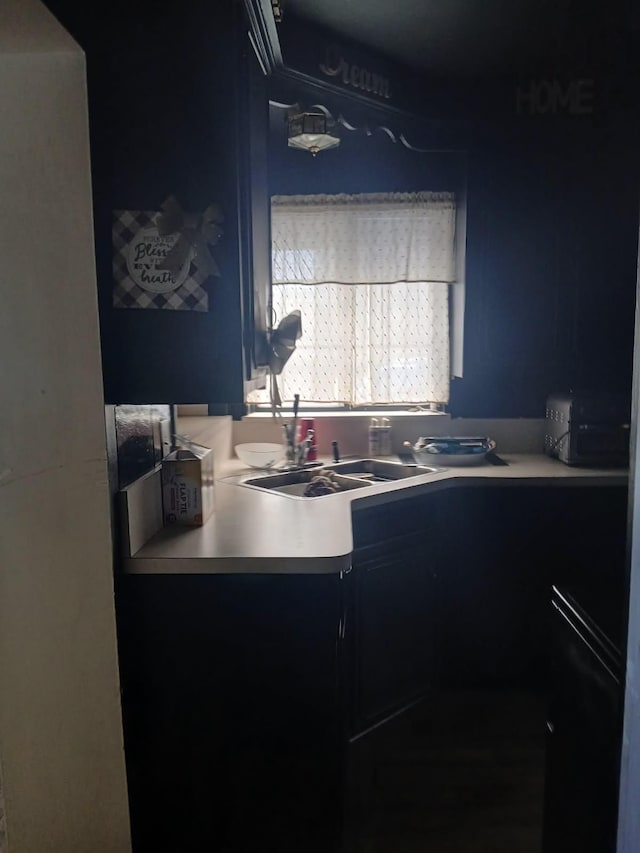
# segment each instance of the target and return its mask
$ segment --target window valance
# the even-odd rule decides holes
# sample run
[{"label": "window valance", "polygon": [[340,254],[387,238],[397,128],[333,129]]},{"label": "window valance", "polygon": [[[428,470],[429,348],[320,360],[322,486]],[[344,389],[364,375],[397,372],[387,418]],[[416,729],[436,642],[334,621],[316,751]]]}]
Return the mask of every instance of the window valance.
[{"label": "window valance", "polygon": [[455,198],[452,192],[384,193],[386,194],[278,196],[272,197],[272,271],[274,284],[390,284],[400,282],[453,282],[455,278]]}]

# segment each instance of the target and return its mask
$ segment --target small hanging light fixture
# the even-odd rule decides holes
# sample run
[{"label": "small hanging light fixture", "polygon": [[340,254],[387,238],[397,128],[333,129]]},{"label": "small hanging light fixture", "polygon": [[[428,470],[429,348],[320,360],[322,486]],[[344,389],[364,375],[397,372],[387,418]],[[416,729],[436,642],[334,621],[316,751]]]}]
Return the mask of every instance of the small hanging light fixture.
[{"label": "small hanging light fixture", "polygon": [[291,112],[288,117],[288,146],[308,151],[315,157],[320,150],[326,150],[336,147],[340,144],[340,139],[335,133],[335,122],[330,114],[320,111],[312,110]]}]

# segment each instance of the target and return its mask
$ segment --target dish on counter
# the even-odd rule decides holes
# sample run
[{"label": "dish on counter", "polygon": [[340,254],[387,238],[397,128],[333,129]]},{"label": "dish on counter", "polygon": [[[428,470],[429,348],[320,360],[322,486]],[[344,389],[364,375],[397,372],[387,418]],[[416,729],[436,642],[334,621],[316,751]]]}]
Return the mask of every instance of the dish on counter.
[{"label": "dish on counter", "polygon": [[408,441],[404,444],[410,447],[415,461],[420,464],[434,464],[449,467],[462,467],[483,464],[486,460],[487,455],[496,450],[496,442],[488,437],[460,437],[439,436],[435,437],[420,437],[413,446]]}]

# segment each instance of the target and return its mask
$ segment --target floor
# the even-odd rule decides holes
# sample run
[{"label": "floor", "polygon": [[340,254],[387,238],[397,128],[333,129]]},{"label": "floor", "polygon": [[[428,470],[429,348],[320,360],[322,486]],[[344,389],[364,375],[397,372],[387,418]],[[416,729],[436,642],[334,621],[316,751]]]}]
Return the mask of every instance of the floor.
[{"label": "floor", "polygon": [[351,814],[351,852],[360,853],[540,853],[544,780],[544,745],[545,715],[544,702],[536,695],[513,691],[489,692],[447,692],[366,738],[357,748],[358,800]]}]

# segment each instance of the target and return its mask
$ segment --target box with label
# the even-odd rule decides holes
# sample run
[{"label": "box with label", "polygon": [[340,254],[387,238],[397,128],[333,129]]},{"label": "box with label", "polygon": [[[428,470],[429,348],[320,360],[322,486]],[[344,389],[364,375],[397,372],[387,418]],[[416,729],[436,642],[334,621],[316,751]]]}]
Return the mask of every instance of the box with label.
[{"label": "box with label", "polygon": [[214,474],[213,451],[209,448],[191,443],[188,448],[178,449],[164,458],[162,469],[163,514],[165,525],[202,526],[212,513],[214,508]]}]

